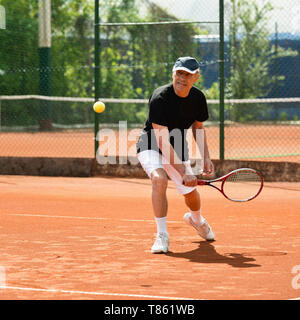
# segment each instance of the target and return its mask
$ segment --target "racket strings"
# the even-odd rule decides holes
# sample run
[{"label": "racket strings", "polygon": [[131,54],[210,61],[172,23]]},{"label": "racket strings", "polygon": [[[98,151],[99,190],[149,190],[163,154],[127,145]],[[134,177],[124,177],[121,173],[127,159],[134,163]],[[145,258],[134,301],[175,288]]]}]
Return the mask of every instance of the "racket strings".
[{"label": "racket strings", "polygon": [[240,170],[235,172],[228,176],[224,182],[223,189],[224,194],[231,200],[240,201],[246,201],[253,198],[260,192],[262,185],[262,179],[260,175],[254,171],[248,170]]},{"label": "racket strings", "polygon": [[250,171],[242,170],[234,173],[227,178],[226,181],[231,182],[256,182],[260,183],[261,182],[261,178],[256,172]]}]

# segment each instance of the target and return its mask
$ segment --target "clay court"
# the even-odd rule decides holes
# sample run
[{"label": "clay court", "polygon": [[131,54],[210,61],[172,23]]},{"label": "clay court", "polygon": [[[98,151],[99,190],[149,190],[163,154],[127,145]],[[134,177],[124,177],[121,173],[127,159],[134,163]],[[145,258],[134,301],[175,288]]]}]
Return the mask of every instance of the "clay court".
[{"label": "clay court", "polygon": [[[152,299],[158,300],[191,299],[260,299],[300,299],[299,271],[300,267],[300,183],[284,182],[267,182],[258,198],[244,204],[229,202],[217,191],[209,187],[199,187],[202,199],[203,215],[212,226],[216,235],[216,241],[208,242],[201,240],[194,230],[183,222],[183,215],[187,210],[183,201],[170,181],[168,191],[169,207],[168,228],[170,236],[170,253],[155,255],[150,253],[156,231],[151,205],[151,182],[147,179],[100,177],[79,178],[73,177],[41,177],[2,175],[0,179],[0,210],[1,214],[0,233],[0,299],[78,299],[129,300]],[[275,126],[261,127],[246,126],[225,128],[225,157],[298,162],[299,126]],[[0,133],[0,156],[23,157],[75,157],[92,158],[94,154],[94,137],[92,132],[77,132],[30,133]],[[121,155],[125,151],[130,157],[135,155],[135,142],[140,130],[128,131],[132,139],[127,139],[127,149],[119,146],[119,133],[113,130],[101,142],[102,146],[114,135],[117,148],[116,153]],[[211,155],[214,160],[219,156],[219,132],[217,127],[208,127],[207,131]],[[189,151],[194,152],[194,144]],[[260,155],[272,155],[265,158]]]},{"label": "clay court", "polygon": [[[0,239],[0,300],[95,300],[131,302],[145,300],[165,301],[254,300],[300,300],[300,93],[299,0],[281,1],[213,1],[166,1],[9,1],[0,1]],[[196,145],[189,130],[189,156],[194,174],[199,176],[204,166],[199,157],[211,158],[215,166],[214,179],[239,168],[251,168],[264,177],[264,184],[257,198],[244,203],[230,201],[215,189],[208,186],[198,186],[201,197],[201,213],[213,228],[215,241],[205,241],[182,219],[188,208],[171,180],[168,186],[168,231],[170,239],[169,253],[152,254],[151,250],[157,231],[152,205],[152,185],[137,158],[136,144],[146,119],[178,129],[197,119],[205,122],[209,153],[203,140]],[[241,180],[228,179],[230,186],[248,196],[263,180],[247,179],[246,173]],[[237,313],[240,318],[253,310],[257,318],[262,310],[248,307]],[[99,113],[92,107],[97,100],[105,103],[105,111]],[[46,313],[53,312],[60,317],[60,309],[47,308]],[[10,307],[10,311],[21,310],[24,318],[24,309]],[[209,308],[211,315],[219,308]],[[197,91],[192,85],[199,87],[203,94]],[[85,320],[88,309],[83,307]],[[267,309],[277,312],[277,306]],[[30,309],[30,319],[36,310]]]},{"label": "clay court", "polygon": [[168,188],[170,253],[153,255],[150,251],[156,229],[154,224],[150,197],[151,191],[150,181],[146,179],[41,177],[17,176],[0,176],[0,208],[1,216],[0,231],[1,280],[0,299],[78,299],[125,300],[150,299],[161,300],[176,299],[299,299],[300,239],[300,183],[267,183],[258,198],[250,202],[241,204],[228,201],[217,191],[209,187],[200,187],[203,205],[203,214],[214,228],[217,239],[213,242],[202,241],[191,227],[184,223],[182,217],[186,210],[183,199],[179,197],[171,181]]}]

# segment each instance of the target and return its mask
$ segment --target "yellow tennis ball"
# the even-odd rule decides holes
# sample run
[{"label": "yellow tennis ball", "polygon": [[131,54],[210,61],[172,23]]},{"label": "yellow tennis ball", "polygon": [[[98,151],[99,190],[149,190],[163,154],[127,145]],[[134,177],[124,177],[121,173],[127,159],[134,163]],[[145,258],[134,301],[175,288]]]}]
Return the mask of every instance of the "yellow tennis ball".
[{"label": "yellow tennis ball", "polygon": [[96,113],[102,113],[105,109],[105,104],[103,102],[99,101],[98,101],[94,103],[93,108]]}]

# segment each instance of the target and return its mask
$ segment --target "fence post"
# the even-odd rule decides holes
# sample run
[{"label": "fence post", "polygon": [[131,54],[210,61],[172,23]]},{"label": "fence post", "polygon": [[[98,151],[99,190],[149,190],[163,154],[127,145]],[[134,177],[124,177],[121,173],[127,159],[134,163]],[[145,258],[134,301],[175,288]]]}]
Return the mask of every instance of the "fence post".
[{"label": "fence post", "polygon": [[5,9],[1,4],[0,6],[0,29],[6,29],[6,13]]},{"label": "fence post", "polygon": [[224,160],[224,0],[219,0],[219,91],[220,89],[219,96],[219,156],[220,160]]},{"label": "fence post", "polygon": [[[100,77],[100,71],[99,42],[100,40],[99,35],[100,37],[99,28],[99,0],[95,0],[94,11],[95,9],[94,16],[94,52],[95,58],[94,56],[95,61],[94,74],[94,91],[95,89],[94,96],[96,102],[99,99],[100,95],[100,90],[99,86],[100,82],[99,83]],[[94,130],[95,148],[94,152],[96,158],[96,154],[98,149],[99,143],[97,139],[96,139],[99,128],[99,120],[98,116],[99,116],[95,111],[94,116]]]},{"label": "fence post", "polygon": [[[39,93],[40,95],[51,96],[51,31],[51,0],[40,0],[39,3],[39,57],[40,61],[39,68],[40,72]],[[40,117],[39,121],[40,125],[40,130],[51,130],[52,126],[50,110],[50,101],[40,101]]]}]

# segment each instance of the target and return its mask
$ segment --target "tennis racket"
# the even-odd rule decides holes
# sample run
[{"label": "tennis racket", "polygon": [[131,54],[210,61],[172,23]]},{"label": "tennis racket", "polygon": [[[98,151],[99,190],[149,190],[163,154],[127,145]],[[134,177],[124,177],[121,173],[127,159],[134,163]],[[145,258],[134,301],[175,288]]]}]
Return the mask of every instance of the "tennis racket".
[{"label": "tennis racket", "polygon": [[[198,179],[197,185],[208,185],[218,190],[229,200],[237,202],[246,202],[255,199],[259,195],[262,190],[263,186],[263,178],[261,174],[257,171],[253,169],[249,168],[241,168],[232,171],[229,173],[219,178],[211,180],[204,180]],[[218,187],[213,183],[219,183],[217,182],[221,183],[220,187]]]}]

